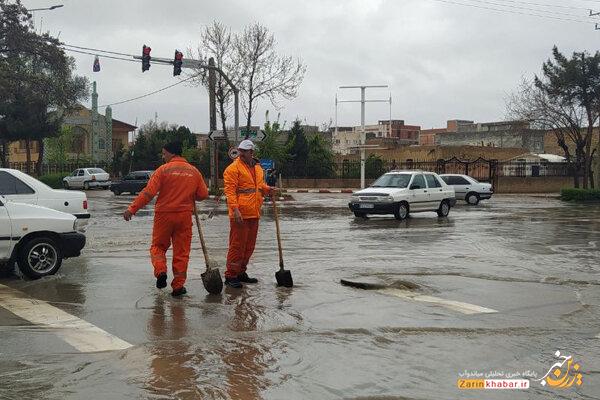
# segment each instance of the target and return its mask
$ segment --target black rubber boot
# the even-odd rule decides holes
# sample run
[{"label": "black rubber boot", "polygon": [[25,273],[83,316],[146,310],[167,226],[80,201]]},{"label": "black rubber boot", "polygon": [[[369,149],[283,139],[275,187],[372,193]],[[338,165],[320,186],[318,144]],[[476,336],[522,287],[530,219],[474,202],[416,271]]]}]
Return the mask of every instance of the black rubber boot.
[{"label": "black rubber boot", "polygon": [[254,283],[258,283],[258,279],[249,277],[245,271],[237,276],[237,279],[241,282],[245,283],[249,283],[253,284]]},{"label": "black rubber boot", "polygon": [[238,278],[226,278],[225,281],[225,285],[229,286],[229,287],[238,289],[244,287]]},{"label": "black rubber boot", "polygon": [[167,285],[167,275],[166,273],[162,273],[161,275],[160,273],[156,280],[156,287],[160,289],[165,288]]},{"label": "black rubber boot", "polygon": [[185,287],[182,287],[178,289],[174,289],[171,294],[174,297],[178,297],[187,293],[187,291]]}]

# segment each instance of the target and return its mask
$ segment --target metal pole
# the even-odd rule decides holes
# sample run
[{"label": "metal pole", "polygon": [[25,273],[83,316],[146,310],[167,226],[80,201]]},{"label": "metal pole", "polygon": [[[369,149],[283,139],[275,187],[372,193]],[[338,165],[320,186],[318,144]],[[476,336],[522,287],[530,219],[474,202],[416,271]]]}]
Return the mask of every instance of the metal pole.
[{"label": "metal pole", "polygon": [[[209,60],[209,89],[208,87],[209,95],[209,119],[210,131],[213,132],[217,130],[216,109],[216,81],[215,62],[212,56]],[[218,155],[218,143],[214,142],[214,148],[212,168],[212,188],[216,191],[218,188],[218,163],[217,159]]]},{"label": "metal pole", "polygon": [[391,139],[392,135],[392,99],[391,94],[390,92],[389,103],[389,136]]},{"label": "metal pole", "polygon": [[332,144],[335,144],[335,140],[338,140],[338,101],[337,94],[336,92],[335,101],[335,120],[334,139],[334,143]]},{"label": "metal pole", "polygon": [[361,135],[360,142],[361,148],[360,152],[361,162],[361,189],[365,189],[365,162],[366,164],[365,155],[365,149],[364,147],[366,138],[365,137],[365,89],[366,89],[363,85],[361,88]]}]

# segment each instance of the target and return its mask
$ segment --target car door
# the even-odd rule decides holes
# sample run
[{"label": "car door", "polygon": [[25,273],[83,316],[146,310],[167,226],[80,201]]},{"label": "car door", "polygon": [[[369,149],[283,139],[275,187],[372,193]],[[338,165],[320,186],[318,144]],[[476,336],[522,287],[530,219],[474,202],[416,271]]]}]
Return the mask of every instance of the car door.
[{"label": "car door", "polygon": [[12,226],[8,212],[4,204],[5,199],[0,199],[0,260],[5,260],[9,258],[12,246],[11,244],[12,242],[11,235],[12,237]]},{"label": "car door", "polygon": [[456,199],[464,200],[467,193],[471,191],[471,187],[472,185],[467,179],[459,175],[455,175],[451,177],[452,186],[454,186]]},{"label": "car door", "polygon": [[34,189],[17,177],[6,171],[0,171],[0,195],[4,195],[7,200],[11,201],[37,205],[38,200],[38,195]]},{"label": "car door", "polygon": [[445,194],[443,190],[442,185],[438,180],[437,177],[432,174],[425,174],[425,179],[428,187],[429,201],[429,207],[433,209],[437,209],[442,201],[445,197]]},{"label": "car door", "polygon": [[413,178],[409,187],[410,209],[416,211],[428,209],[429,197],[427,188],[425,180],[423,174],[414,174]]}]

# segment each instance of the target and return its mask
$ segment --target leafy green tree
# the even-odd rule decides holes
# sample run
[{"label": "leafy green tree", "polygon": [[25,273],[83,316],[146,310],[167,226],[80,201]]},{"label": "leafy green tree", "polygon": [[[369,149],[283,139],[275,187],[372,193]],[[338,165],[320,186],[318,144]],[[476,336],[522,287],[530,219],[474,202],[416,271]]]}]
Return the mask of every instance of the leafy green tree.
[{"label": "leafy green tree", "polygon": [[308,177],[315,178],[330,178],[335,176],[334,167],[334,156],[331,147],[321,135],[317,134],[310,139],[308,144],[309,150],[306,169]]},{"label": "leafy green tree", "polygon": [[67,163],[69,160],[69,155],[72,151],[72,144],[74,140],[74,135],[71,128],[63,126],[59,129],[59,133],[57,136],[49,138],[45,140],[45,145],[47,156],[48,163],[60,165]]},{"label": "leafy green tree", "polygon": [[286,176],[304,177],[306,174],[307,160],[308,162],[309,146],[304,131],[301,125],[301,120],[295,120],[292,128],[289,134],[286,145],[288,159],[283,169]]},{"label": "leafy green tree", "polygon": [[276,168],[280,168],[287,161],[287,157],[285,145],[281,140],[282,134],[282,127],[279,121],[279,114],[276,121],[270,123],[269,116],[268,110],[266,113],[266,120],[264,127],[265,136],[263,140],[257,143],[258,150],[256,154],[259,159],[271,159],[275,161]]},{"label": "leafy green tree", "polygon": [[58,134],[65,112],[79,101],[87,97],[88,79],[73,75],[74,60],[64,54],[59,41],[48,34],[38,34],[33,27],[32,16],[19,1],[0,0],[0,137],[3,143],[2,148],[4,152],[1,160],[6,164],[5,143],[16,140],[25,140],[27,152],[27,168],[29,173],[31,157],[31,140],[39,141],[40,155],[36,170],[41,173],[41,164],[44,157],[44,138]]}]

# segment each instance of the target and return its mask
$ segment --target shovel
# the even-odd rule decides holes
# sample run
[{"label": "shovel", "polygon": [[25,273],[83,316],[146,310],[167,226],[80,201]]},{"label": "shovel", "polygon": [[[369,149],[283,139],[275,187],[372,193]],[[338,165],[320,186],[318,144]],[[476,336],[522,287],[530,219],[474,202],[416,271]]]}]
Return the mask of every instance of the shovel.
[{"label": "shovel", "polygon": [[199,219],[195,202],[194,203],[194,213],[197,227],[203,252],[206,265],[206,271],[203,273],[201,275],[204,287],[211,294],[216,295],[221,293],[223,286],[223,282],[221,278],[220,273],[218,268],[211,268],[210,263],[209,257],[206,246],[201,226]]},{"label": "shovel", "polygon": [[292,276],[290,271],[284,269],[284,265],[283,258],[280,231],[278,214],[278,210],[276,205],[275,194],[272,194],[271,197],[273,205],[276,228],[279,258],[279,270],[275,274],[278,286],[293,287],[293,281]]}]

